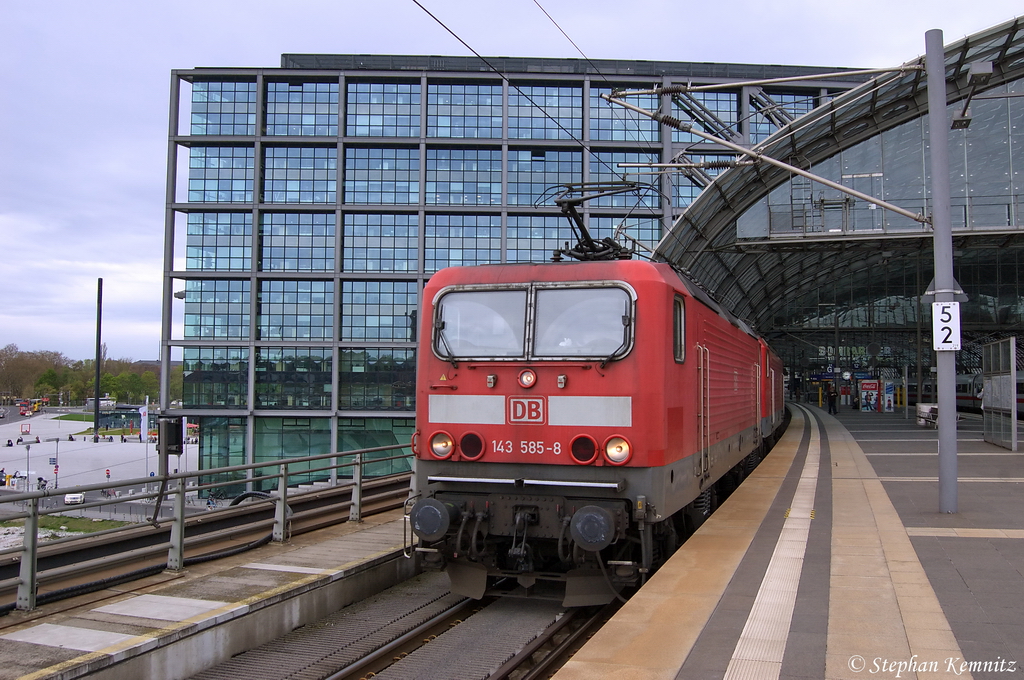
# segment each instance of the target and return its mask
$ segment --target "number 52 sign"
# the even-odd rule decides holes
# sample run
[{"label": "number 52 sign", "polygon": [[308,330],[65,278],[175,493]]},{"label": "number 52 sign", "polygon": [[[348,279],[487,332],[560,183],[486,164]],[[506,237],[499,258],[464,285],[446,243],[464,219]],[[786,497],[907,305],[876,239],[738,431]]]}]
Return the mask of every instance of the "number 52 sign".
[{"label": "number 52 sign", "polygon": [[948,302],[932,302],[932,314],[933,348],[936,351],[961,349],[961,335],[959,302],[952,301]]}]

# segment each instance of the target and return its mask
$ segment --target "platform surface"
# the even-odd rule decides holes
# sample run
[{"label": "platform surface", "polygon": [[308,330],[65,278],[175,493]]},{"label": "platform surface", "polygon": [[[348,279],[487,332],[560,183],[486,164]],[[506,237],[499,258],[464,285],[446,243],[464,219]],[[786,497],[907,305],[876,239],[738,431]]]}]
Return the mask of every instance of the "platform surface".
[{"label": "platform surface", "polygon": [[[74,678],[97,672],[107,677],[185,678],[207,666],[198,658],[180,658],[170,664],[160,660],[159,669],[139,674],[148,664],[142,657],[190,638],[213,633],[214,644],[233,645],[227,657],[247,644],[245,629],[232,640],[215,629],[235,623],[252,631],[282,629],[286,632],[308,619],[323,616],[317,609],[343,606],[342,597],[358,599],[373,593],[337,595],[343,581],[358,575],[384,588],[401,578],[399,570],[388,566],[402,559],[402,511],[395,510],[366,518],[362,523],[345,523],[296,537],[287,543],[272,543],[239,555],[193,566],[179,573],[168,572],[70,600],[45,605],[32,612],[14,612],[0,619],[0,679]],[[292,600],[311,593],[315,602],[319,588],[334,592],[321,603],[290,606]],[[393,572],[369,579],[364,576],[373,568]],[[196,648],[210,648],[205,642]]]},{"label": "platform surface", "polygon": [[683,547],[555,677],[559,680],[607,678],[647,680],[929,678],[1006,678],[1024,674],[1024,455],[983,442],[980,416],[965,415],[958,427],[958,514],[939,513],[936,430],[918,427],[913,416],[842,411],[835,417],[814,406],[790,405],[794,415],[789,430],[769,456]]}]

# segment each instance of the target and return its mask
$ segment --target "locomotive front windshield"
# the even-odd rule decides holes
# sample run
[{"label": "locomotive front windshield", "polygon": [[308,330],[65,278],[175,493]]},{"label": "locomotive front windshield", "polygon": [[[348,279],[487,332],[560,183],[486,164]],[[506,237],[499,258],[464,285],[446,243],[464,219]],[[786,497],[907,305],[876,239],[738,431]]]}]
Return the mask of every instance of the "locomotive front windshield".
[{"label": "locomotive front windshield", "polygon": [[476,358],[575,358],[588,357],[606,359],[622,356],[629,350],[632,327],[632,296],[623,288],[611,286],[597,287],[545,288],[514,290],[489,290],[455,291],[444,294],[438,301],[435,316],[434,346],[437,354],[447,359]]},{"label": "locomotive front windshield", "polygon": [[527,295],[527,290],[496,291],[453,292],[444,296],[438,306],[436,343],[438,353],[447,357],[524,357]]},{"label": "locomotive front windshield", "polygon": [[573,289],[542,289],[536,291],[536,330],[533,351],[536,356],[549,357],[610,356],[618,354],[627,345],[630,316],[631,301],[625,290],[618,288],[579,288]]}]

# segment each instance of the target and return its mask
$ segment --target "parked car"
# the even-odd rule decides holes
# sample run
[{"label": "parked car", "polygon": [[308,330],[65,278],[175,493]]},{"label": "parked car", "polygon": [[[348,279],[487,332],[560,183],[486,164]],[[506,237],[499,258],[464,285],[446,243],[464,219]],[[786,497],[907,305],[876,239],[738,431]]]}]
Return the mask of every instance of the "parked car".
[{"label": "parked car", "polygon": [[68,493],[64,495],[64,505],[83,504],[85,501],[85,493]]}]

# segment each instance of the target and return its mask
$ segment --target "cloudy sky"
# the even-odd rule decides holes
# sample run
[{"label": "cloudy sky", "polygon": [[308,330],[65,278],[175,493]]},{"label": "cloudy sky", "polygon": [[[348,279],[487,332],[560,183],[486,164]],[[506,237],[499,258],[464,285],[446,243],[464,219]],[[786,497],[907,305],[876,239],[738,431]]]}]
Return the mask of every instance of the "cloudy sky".
[{"label": "cloudy sky", "polygon": [[[90,358],[94,352],[97,278],[104,279],[103,335],[111,358],[155,359],[159,352],[160,300],[168,102],[170,70],[207,66],[278,67],[281,53],[326,53],[468,55],[469,51],[411,0],[247,0],[148,0],[0,0],[0,325],[0,347],[12,343],[25,351],[54,350],[72,359]],[[1021,9],[1020,0],[896,0],[753,2],[713,3],[673,0],[419,0],[422,4],[483,56],[581,57],[579,52],[540,9],[546,10],[589,59],[607,58],[862,67],[886,67],[907,61],[924,52],[924,32],[939,27],[948,43],[1013,18]]]}]

